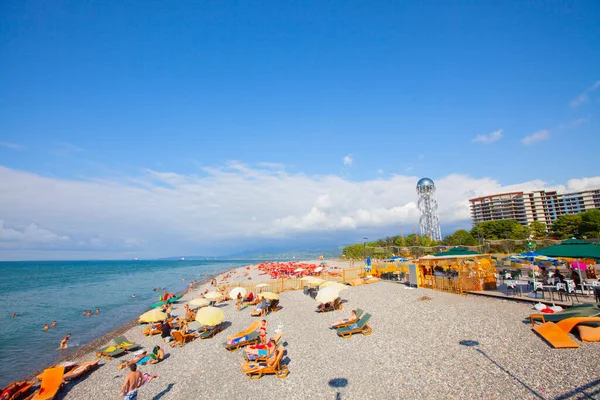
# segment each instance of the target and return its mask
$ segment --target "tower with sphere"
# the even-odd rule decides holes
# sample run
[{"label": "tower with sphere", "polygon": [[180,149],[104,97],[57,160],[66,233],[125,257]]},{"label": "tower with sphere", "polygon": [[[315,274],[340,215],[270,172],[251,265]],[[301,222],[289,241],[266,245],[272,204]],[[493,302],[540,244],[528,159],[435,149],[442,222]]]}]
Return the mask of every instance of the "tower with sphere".
[{"label": "tower with sphere", "polygon": [[418,181],[416,189],[419,196],[418,207],[422,214],[420,218],[420,231],[422,236],[426,236],[433,240],[438,241],[442,240],[440,225],[438,214],[438,205],[435,196],[435,191],[436,191],[434,183],[430,178],[423,178]]}]

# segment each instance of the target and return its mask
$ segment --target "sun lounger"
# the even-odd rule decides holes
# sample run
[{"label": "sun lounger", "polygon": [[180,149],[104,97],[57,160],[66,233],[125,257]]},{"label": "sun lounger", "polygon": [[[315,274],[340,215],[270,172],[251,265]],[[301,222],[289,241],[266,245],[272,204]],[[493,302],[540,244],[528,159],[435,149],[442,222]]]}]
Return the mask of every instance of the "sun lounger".
[{"label": "sun lounger", "polygon": [[208,327],[197,336],[201,339],[205,339],[212,338],[219,332],[223,329],[222,325],[218,325],[214,327]]},{"label": "sun lounger", "polygon": [[115,346],[106,346],[96,351],[96,357],[101,358],[99,357],[104,357],[108,359],[121,356],[127,353],[126,352],[126,351]]},{"label": "sun lounger", "polygon": [[280,310],[281,308],[279,305],[279,300],[273,300],[268,307],[267,312],[268,313],[272,312],[276,312]]},{"label": "sun lounger", "polygon": [[141,346],[140,345],[129,341],[128,339],[123,336],[119,336],[112,340],[113,341],[117,347],[123,350],[127,351],[131,351],[139,348]]},{"label": "sun lounger", "polygon": [[46,369],[43,374],[40,388],[31,398],[34,400],[47,400],[54,399],[56,395],[61,387],[63,382],[64,372],[64,367],[60,366]]},{"label": "sun lounger", "polygon": [[[332,326],[331,327],[331,328],[336,329],[346,327],[353,325],[353,324],[357,322],[355,321],[351,322],[343,322],[339,324]],[[356,316],[358,321],[361,317],[363,313],[363,310],[359,309],[356,309]]]},{"label": "sun lounger", "polygon": [[77,379],[81,377],[86,374],[93,369],[97,368],[100,360],[94,360],[96,361],[84,362],[75,367],[70,371],[64,375],[63,379],[66,381]]},{"label": "sun lounger", "polygon": [[247,336],[254,332],[258,329],[260,325],[260,321],[253,321],[251,325],[245,330],[237,333],[233,335],[227,337],[228,340],[231,340],[245,336]]},{"label": "sun lounger", "polygon": [[174,330],[170,332],[174,340],[170,343],[171,348],[172,347],[178,346],[182,347],[188,342],[193,341],[197,336],[194,334],[182,334],[180,331]]},{"label": "sun lounger", "polygon": [[560,329],[555,323],[551,322],[546,322],[542,324],[536,326],[532,329],[552,346],[552,347],[557,348],[579,348],[580,346],[569,337],[567,333]]},{"label": "sun lounger", "polygon": [[358,279],[354,279],[348,282],[351,286],[359,286],[364,284],[364,280],[360,278],[356,278]]},{"label": "sun lounger", "polygon": [[571,318],[567,318],[556,323],[557,327],[561,329],[563,332],[568,333],[577,325],[583,325],[596,327],[599,322],[600,324],[600,317],[575,317]]},{"label": "sun lounger", "polygon": [[532,314],[530,316],[530,321],[533,328],[535,320],[539,320],[543,323],[548,322],[558,322],[568,318],[579,317],[587,317],[600,316],[600,303],[587,303],[573,306],[563,311],[551,314],[542,314],[544,313]]},{"label": "sun lounger", "polygon": [[[254,345],[258,343],[259,337],[259,333],[255,331],[245,336],[246,338],[245,340],[241,340],[231,344],[230,345],[227,341],[223,344],[227,351],[236,351],[240,348],[251,345]],[[243,335],[242,338],[244,337]]]},{"label": "sun lounger", "polygon": [[35,382],[25,381],[21,381],[17,382],[13,382],[2,389],[1,393],[5,394],[6,397],[2,397],[3,400],[16,400],[22,398],[33,386]]},{"label": "sun lounger", "polygon": [[369,336],[372,332],[372,328],[368,324],[372,314],[367,313],[359,319],[356,324],[346,327],[336,329],[338,336],[345,338],[349,338],[354,334],[361,333],[365,336]]},{"label": "sun lounger", "polygon": [[161,334],[163,332],[159,329],[153,329],[152,326],[148,326],[141,332],[146,336],[152,336],[157,334]]},{"label": "sun lounger", "polygon": [[283,357],[284,349],[280,344],[276,351],[276,357],[273,365],[269,366],[268,363],[254,363],[256,362],[249,363],[245,362],[241,363],[242,371],[252,380],[258,380],[264,375],[274,374],[277,378],[282,379],[286,378],[288,376],[289,372],[287,365],[282,365],[281,362]]},{"label": "sun lounger", "polygon": [[[282,332],[278,332],[272,339],[275,341],[275,345],[278,345],[280,340],[282,336]],[[257,362],[266,361],[267,361],[268,357],[269,356],[257,356],[256,358],[251,361]],[[249,357],[247,351],[244,355],[245,360],[248,362],[250,362]]]}]

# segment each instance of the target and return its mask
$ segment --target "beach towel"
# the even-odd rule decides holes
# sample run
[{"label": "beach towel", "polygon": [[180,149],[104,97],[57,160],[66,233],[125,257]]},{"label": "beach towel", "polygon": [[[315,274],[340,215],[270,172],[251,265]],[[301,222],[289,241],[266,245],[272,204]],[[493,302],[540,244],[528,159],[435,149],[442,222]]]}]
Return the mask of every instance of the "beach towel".
[{"label": "beach towel", "polygon": [[236,344],[240,342],[243,342],[248,340],[248,336],[245,336],[237,338],[231,340],[226,343],[228,344]]},{"label": "beach towel", "polygon": [[148,355],[149,356],[146,356],[139,360],[136,364],[141,365],[145,365],[152,357]]}]

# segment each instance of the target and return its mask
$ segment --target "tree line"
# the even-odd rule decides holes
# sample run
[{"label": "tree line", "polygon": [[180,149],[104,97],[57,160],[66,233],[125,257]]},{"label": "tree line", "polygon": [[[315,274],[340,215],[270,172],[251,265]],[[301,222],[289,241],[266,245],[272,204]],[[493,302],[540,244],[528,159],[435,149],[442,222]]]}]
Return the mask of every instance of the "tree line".
[{"label": "tree line", "polygon": [[[444,246],[480,246],[480,250],[486,252],[520,252],[526,249],[526,240],[531,239],[544,243],[544,247],[553,244],[550,240],[546,243],[542,242],[546,239],[556,240],[562,240],[574,237],[582,239],[600,238],[600,210],[593,209],[582,213],[562,216],[557,218],[547,231],[545,224],[535,221],[528,226],[524,226],[515,220],[505,220],[489,221],[476,224],[471,230],[460,229],[438,241],[414,233],[406,236],[391,236],[366,243],[358,243],[344,247],[342,253],[346,258],[355,259],[363,258],[363,254],[380,258],[389,257],[393,254],[402,256],[406,251],[401,249],[410,249],[411,256],[420,256],[425,253],[425,248],[434,248]],[[489,241],[504,241],[498,244]]]}]

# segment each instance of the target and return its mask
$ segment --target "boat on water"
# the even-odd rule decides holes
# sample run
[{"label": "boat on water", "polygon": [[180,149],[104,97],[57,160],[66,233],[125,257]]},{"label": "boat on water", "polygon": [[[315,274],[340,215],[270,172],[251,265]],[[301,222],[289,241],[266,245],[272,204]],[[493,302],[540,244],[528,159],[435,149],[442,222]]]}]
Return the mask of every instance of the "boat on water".
[{"label": "boat on water", "polygon": [[186,258],[182,257],[178,259],[181,261],[186,260],[184,259]]}]

